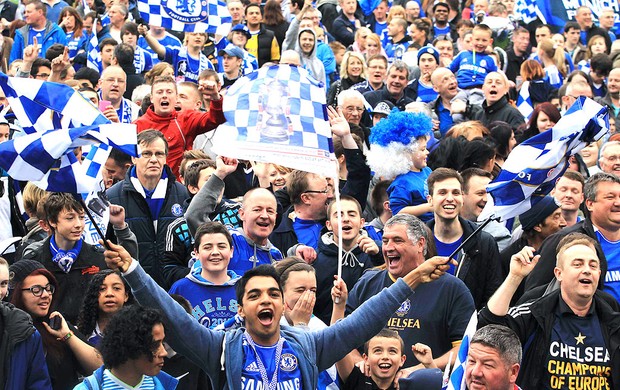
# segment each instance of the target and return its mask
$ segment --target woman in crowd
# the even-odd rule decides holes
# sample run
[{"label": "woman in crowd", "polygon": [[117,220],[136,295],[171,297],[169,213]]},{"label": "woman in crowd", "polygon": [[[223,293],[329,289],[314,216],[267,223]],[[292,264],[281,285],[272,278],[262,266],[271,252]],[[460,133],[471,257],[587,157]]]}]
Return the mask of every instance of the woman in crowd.
[{"label": "woman in crowd", "polygon": [[285,19],[282,12],[279,2],[275,0],[270,0],[265,3],[263,14],[263,20],[262,22],[265,28],[273,32],[275,36],[278,43],[279,47],[282,47],[289,25],[289,23]]},{"label": "woman in crowd", "polygon": [[551,129],[560,119],[561,115],[557,108],[552,103],[540,103],[534,110],[522,132],[517,138],[518,142],[520,143],[540,133]]},{"label": "woman in crowd", "polygon": [[68,55],[70,59],[74,58],[79,52],[86,49],[88,37],[83,29],[83,21],[78,12],[72,7],[64,7],[59,16],[58,25],[66,32],[67,47],[69,51]]},{"label": "woman in crowd", "polygon": [[495,144],[495,153],[496,151],[495,162],[500,169],[514,147],[517,143],[514,133],[514,131],[511,126],[504,122],[498,121],[490,123],[489,127],[490,135]]},{"label": "woman in crowd", "polygon": [[95,349],[86,343],[82,334],[74,327],[66,322],[63,316],[58,312],[49,313],[53,302],[53,295],[58,287],[57,281],[53,274],[37,261],[24,259],[11,265],[10,270],[12,276],[10,280],[11,290],[11,303],[28,313],[32,317],[34,325],[41,335],[48,369],[53,389],[58,390],[72,389],[79,382],[79,375],[89,375],[102,364],[101,358]]},{"label": "woman in crowd", "polygon": [[549,39],[544,39],[538,43],[538,56],[544,65],[545,79],[555,88],[561,87],[566,76],[567,72],[564,50],[556,45]]},{"label": "woman in crowd", "polygon": [[534,60],[525,60],[521,66],[520,73],[523,83],[519,88],[528,88],[530,98],[533,106],[544,102],[548,102],[556,93],[556,88],[550,84],[548,80],[545,79],[545,71],[540,63]]},{"label": "woman in crowd", "polygon": [[370,33],[366,39],[366,51],[364,55],[365,60],[367,60],[373,56],[379,54],[386,55],[382,45],[380,37],[374,33]]},{"label": "woman in crowd", "polygon": [[340,69],[340,80],[335,81],[332,85],[328,93],[327,100],[327,104],[336,107],[337,105],[337,98],[341,91],[346,90],[358,83],[365,81],[367,77],[367,68],[366,63],[362,54],[355,52],[349,51],[345,53]]},{"label": "woman in crowd", "polygon": [[609,49],[606,43],[605,38],[599,35],[595,35],[590,38],[587,44],[585,59],[581,61],[577,64],[578,69],[588,74],[590,73],[590,60],[594,55],[602,53],[609,54]]},{"label": "woman in crowd", "polygon": [[84,299],[77,323],[77,327],[87,338],[88,343],[94,347],[98,346],[106,326],[112,316],[127,304],[132,303],[133,297],[128,286],[124,280],[118,273],[111,270],[103,270],[98,273],[92,278],[88,287],[84,294]]}]

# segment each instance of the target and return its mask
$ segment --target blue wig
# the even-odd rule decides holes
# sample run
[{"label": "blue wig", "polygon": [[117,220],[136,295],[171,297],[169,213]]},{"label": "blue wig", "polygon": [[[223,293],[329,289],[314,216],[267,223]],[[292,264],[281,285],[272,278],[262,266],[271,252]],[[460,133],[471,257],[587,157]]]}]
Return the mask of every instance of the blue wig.
[{"label": "blue wig", "polygon": [[432,123],[431,118],[422,113],[397,112],[391,114],[386,118],[380,121],[373,127],[369,138],[371,145],[376,144],[382,146],[387,146],[394,141],[401,144],[407,145],[419,138],[425,136],[429,136],[432,132]]}]

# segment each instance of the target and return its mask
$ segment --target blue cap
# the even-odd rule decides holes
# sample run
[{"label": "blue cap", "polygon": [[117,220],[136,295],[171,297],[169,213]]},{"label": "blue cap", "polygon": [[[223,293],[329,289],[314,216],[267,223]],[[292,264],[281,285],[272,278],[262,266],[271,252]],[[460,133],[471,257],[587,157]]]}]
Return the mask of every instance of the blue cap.
[{"label": "blue cap", "polygon": [[240,31],[240,32],[244,32],[248,39],[251,38],[251,34],[249,29],[246,25],[242,24],[236,24],[231,30],[231,32]]},{"label": "blue cap", "polygon": [[423,54],[429,54],[433,56],[438,64],[439,64],[439,53],[437,49],[430,45],[428,45],[419,49],[417,53],[417,59],[419,64],[420,59]]},{"label": "blue cap", "polygon": [[243,59],[244,57],[244,53],[242,49],[232,44],[228,44],[224,49],[219,51],[218,54],[219,56],[223,56],[224,53],[230,56],[238,57],[239,58]]}]

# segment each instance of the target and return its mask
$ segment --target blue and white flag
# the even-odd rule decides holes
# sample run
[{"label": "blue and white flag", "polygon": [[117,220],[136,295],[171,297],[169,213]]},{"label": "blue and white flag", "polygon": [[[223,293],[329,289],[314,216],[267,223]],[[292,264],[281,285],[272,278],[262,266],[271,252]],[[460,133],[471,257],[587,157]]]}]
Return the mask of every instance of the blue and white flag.
[{"label": "blue and white flag", "polygon": [[575,16],[577,9],[581,6],[586,6],[591,9],[595,23],[604,9],[608,8],[612,8],[616,15],[616,21],[620,12],[620,4],[616,1],[566,0],[560,1],[538,0],[517,0],[515,4],[515,16],[520,20],[527,24],[539,18],[542,23],[550,25],[561,32],[566,22],[575,20]]},{"label": "blue and white flag", "polygon": [[366,16],[370,15],[377,7],[380,3],[380,0],[359,0],[358,2],[363,12]]},{"label": "blue and white flag", "polygon": [[138,0],[138,9],[142,18],[149,24],[166,28],[174,31],[197,32],[206,32],[226,36],[232,27],[232,20],[225,1],[221,0]]},{"label": "blue and white flag", "polygon": [[523,115],[525,120],[528,121],[534,109],[530,96],[529,88],[530,84],[530,81],[525,81],[521,86],[517,99],[517,108],[522,115]]},{"label": "blue and white flag", "polygon": [[515,4],[515,15],[526,24],[528,24],[533,21],[537,18],[537,11],[536,0],[517,0]]},{"label": "blue and white flag", "polygon": [[[98,38],[96,32],[93,31],[91,38],[88,41],[87,48],[86,53],[87,51],[87,67],[95,70],[101,74],[101,54],[100,54]],[[97,22],[96,20],[92,23],[96,24]]]},{"label": "blue and white flag", "polygon": [[500,217],[503,221],[519,215],[528,210],[553,189],[558,178],[562,176],[568,165],[568,158],[577,153],[590,142],[595,142],[609,132],[609,118],[608,109],[588,98],[581,96],[571,107],[552,129],[543,132],[525,141],[513,149],[504,164],[499,174],[487,187],[490,196],[486,205],[477,220],[482,221],[493,215]]},{"label": "blue and white flag", "polygon": [[477,328],[477,312],[474,311],[465,331],[453,368],[447,387],[448,390],[467,390],[465,379],[465,372],[469,347]]},{"label": "blue and white flag", "polygon": [[[95,189],[101,179],[100,172],[109,154],[111,147],[115,147],[130,155],[137,156],[136,143],[136,125],[120,124],[105,124],[75,128],[53,130],[28,134],[0,144],[0,164],[14,180],[31,181],[42,189],[56,192],[87,193]],[[91,146],[90,151],[83,161],[79,161],[74,153],[74,149],[83,146]]]},{"label": "blue and white flag", "polygon": [[21,126],[26,134],[31,134],[35,132],[43,132],[54,129],[106,124],[110,122],[91,101],[67,85],[33,79],[10,77],[0,72],[0,86],[8,100],[11,108]]},{"label": "blue and white flag", "polygon": [[324,175],[330,177],[336,177],[336,166],[330,126],[327,120],[326,101],[323,84],[312,77],[305,69],[292,65],[275,65],[268,67],[264,67],[238,80],[228,89],[223,102],[223,109],[227,122],[217,129],[212,150],[218,155],[254,161],[273,163],[292,168]]}]

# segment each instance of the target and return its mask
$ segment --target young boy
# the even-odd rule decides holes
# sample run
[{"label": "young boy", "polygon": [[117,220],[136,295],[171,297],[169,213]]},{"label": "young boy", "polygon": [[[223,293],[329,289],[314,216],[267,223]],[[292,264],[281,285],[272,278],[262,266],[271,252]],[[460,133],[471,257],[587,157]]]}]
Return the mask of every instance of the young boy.
[{"label": "young boy", "polygon": [[[350,290],[365,270],[372,267],[374,262],[382,263],[382,255],[376,242],[368,236],[365,230],[363,230],[364,220],[361,216],[361,208],[358,202],[351,196],[341,195],[342,228],[342,242],[343,258],[342,277]],[[333,276],[337,274],[338,262],[338,212],[336,201],[332,201],[328,207],[326,226],[329,231],[322,236],[318,244],[317,257],[313,265],[316,271],[317,287],[317,294],[314,314],[324,322],[329,323],[332,311],[330,289],[333,284]]]},{"label": "young boy", "polygon": [[491,72],[497,71],[497,67],[492,57],[487,54],[487,50],[492,48],[493,41],[491,28],[483,24],[478,24],[473,28],[472,39],[473,50],[469,51],[463,50],[454,58],[449,67],[450,70],[456,75],[458,86],[461,90],[456,98],[475,104],[480,103],[484,100],[483,94],[479,90],[483,84],[486,76]]},{"label": "young boy", "polygon": [[172,285],[169,293],[181,295],[189,301],[193,309],[192,314],[201,324],[209,328],[214,328],[236,314],[238,309],[235,294],[235,284],[240,277],[233,272],[228,270],[228,265],[233,254],[232,238],[225,226],[218,222],[208,222],[198,228],[195,235],[194,251],[198,261],[194,263],[188,275],[183,279],[179,280]]},{"label": "young boy", "polygon": [[[45,201],[44,208],[48,224],[53,232],[42,244],[36,243],[32,244],[33,250],[25,249],[22,259],[30,259],[39,261],[55,276],[58,282],[58,288],[54,295],[52,311],[56,310],[62,313],[67,321],[75,323],[77,318],[85,290],[92,276],[101,270],[107,268],[101,249],[83,241],[82,236],[85,226],[83,206],[72,195],[64,193],[51,193]],[[137,245],[135,236],[129,229],[125,221],[125,213],[123,208],[115,205],[110,205],[110,222],[114,228],[114,232],[119,243],[128,248],[132,253],[137,254]]]}]

